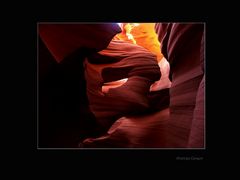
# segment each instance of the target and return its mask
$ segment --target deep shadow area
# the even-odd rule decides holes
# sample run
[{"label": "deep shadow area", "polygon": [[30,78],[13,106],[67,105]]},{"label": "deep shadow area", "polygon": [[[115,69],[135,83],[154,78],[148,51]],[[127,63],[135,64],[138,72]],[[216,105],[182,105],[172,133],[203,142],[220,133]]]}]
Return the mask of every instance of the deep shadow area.
[{"label": "deep shadow area", "polygon": [[84,55],[83,50],[75,53],[67,59],[63,60],[62,63],[57,63],[52,56],[43,42],[39,38],[38,76],[38,108],[38,148],[67,148],[77,147],[79,141],[86,137],[98,135],[98,131],[95,118],[88,108],[88,100],[86,94],[86,83],[84,77],[83,65]]}]

